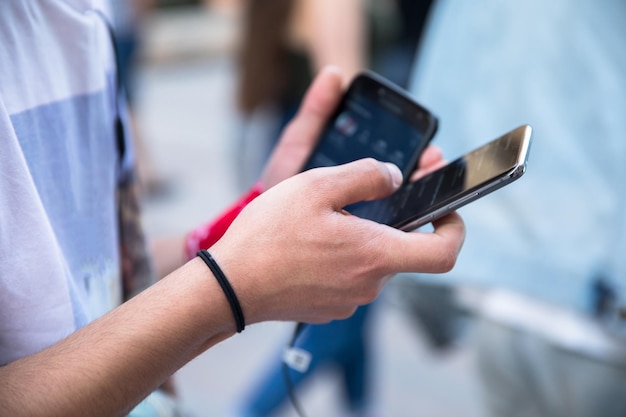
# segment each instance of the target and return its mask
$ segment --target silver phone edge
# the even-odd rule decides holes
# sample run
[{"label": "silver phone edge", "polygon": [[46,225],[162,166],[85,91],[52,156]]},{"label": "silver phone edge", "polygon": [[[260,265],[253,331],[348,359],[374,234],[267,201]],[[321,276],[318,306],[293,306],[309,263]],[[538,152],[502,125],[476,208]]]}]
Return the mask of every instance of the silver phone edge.
[{"label": "silver phone edge", "polygon": [[479,189],[472,191],[466,195],[461,196],[456,200],[436,210],[410,222],[398,228],[403,231],[411,232],[456,210],[470,203],[519,179],[526,171],[530,146],[532,142],[532,127],[529,125],[522,125],[509,133],[512,133],[519,129],[524,128],[523,146],[520,150],[518,160],[515,166],[504,176],[494,180],[486,184]]}]

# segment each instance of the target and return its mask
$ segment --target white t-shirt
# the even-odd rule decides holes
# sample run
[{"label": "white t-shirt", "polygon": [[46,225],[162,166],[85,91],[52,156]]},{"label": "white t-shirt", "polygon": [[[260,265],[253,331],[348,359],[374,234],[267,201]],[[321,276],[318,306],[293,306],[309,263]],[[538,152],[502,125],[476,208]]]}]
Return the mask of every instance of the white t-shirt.
[{"label": "white t-shirt", "polygon": [[3,4],[0,16],[0,365],[48,347],[121,302],[121,285],[115,193],[119,168],[119,153],[116,143],[114,124],[116,109],[115,66],[111,41],[103,17],[94,10],[106,11],[100,1],[75,0],[55,1],[11,1]]}]

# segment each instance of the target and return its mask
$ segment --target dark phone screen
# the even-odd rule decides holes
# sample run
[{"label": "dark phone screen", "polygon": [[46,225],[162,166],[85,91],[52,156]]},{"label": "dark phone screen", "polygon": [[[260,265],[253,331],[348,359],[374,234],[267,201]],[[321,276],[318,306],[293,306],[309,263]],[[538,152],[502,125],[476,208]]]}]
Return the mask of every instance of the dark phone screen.
[{"label": "dark phone screen", "polygon": [[356,79],[338,109],[327,125],[314,152],[303,170],[325,166],[332,166],[346,163],[368,157],[396,164],[406,176],[414,169],[417,157],[434,132],[435,119],[429,112],[406,98],[370,79]]},{"label": "dark phone screen", "polygon": [[351,206],[349,211],[354,215],[399,228],[412,221],[428,214],[451,203],[458,198],[469,196],[486,184],[507,176],[518,165],[524,142],[524,137],[514,132],[493,141],[457,159],[436,171],[425,176],[415,182],[406,184],[388,198],[369,202],[362,202]]},{"label": "dark phone screen", "polygon": [[409,183],[403,186],[391,196],[385,199],[368,202],[363,202],[350,206],[348,211],[357,216],[388,225],[395,225],[408,217],[418,216],[430,208],[463,191],[466,186],[466,171],[467,165],[465,160],[461,158],[449,164],[434,174],[428,175],[415,182]]}]

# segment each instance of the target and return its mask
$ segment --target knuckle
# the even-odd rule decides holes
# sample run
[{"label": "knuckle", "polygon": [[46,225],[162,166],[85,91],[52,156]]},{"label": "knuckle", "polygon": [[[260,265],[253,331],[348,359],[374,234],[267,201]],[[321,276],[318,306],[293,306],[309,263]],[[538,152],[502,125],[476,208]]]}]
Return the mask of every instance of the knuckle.
[{"label": "knuckle", "polygon": [[441,270],[440,272],[444,273],[449,272],[452,270],[456,263],[456,257],[452,255],[444,255],[440,266]]},{"label": "knuckle", "polygon": [[357,308],[356,306],[351,306],[344,309],[343,309],[336,314],[336,319],[341,320],[349,318],[354,314]]},{"label": "knuckle", "polygon": [[379,169],[379,164],[377,160],[373,158],[369,157],[362,159],[362,163],[368,170],[375,171]]},{"label": "knuckle", "polygon": [[381,165],[378,161],[372,158],[365,158],[362,162],[364,169],[364,173],[367,177],[368,181],[375,184],[380,182],[384,177]]},{"label": "knuckle", "polygon": [[303,178],[305,181],[305,185],[302,189],[309,190],[315,190],[315,192],[323,194],[332,189],[332,184],[329,180],[328,176],[323,169],[312,169],[303,173]]},{"label": "knuckle", "polygon": [[378,297],[379,291],[376,289],[372,289],[364,294],[364,295],[358,304],[363,305],[369,304],[372,302]]},{"label": "knuckle", "polygon": [[378,278],[379,275],[382,276],[382,274],[376,274],[377,278],[369,285],[364,286],[361,293],[356,301],[358,305],[366,305],[376,300],[379,295],[382,288],[383,283],[382,282],[382,278]]}]

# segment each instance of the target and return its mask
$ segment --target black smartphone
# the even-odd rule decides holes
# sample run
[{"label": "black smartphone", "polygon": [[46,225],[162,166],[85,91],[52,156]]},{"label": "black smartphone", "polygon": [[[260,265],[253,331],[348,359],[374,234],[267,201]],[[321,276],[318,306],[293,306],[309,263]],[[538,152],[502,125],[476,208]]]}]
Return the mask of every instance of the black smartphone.
[{"label": "black smartphone", "polygon": [[433,172],[413,182],[404,184],[391,196],[384,199],[360,203],[352,205],[349,210],[352,214],[407,231],[414,230],[517,180],[525,173],[532,136],[531,126],[523,125],[500,137],[468,153]]},{"label": "black smartphone", "polygon": [[318,167],[338,165],[369,157],[382,161],[395,163],[403,171],[404,178],[408,178],[417,165],[420,155],[436,132],[438,124],[437,118],[428,110],[416,102],[402,89],[373,72],[367,71],[356,76],[351,83],[324,129],[313,152],[304,166],[303,171]]}]

